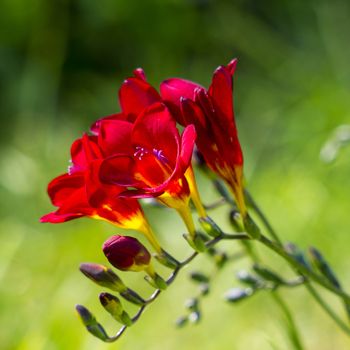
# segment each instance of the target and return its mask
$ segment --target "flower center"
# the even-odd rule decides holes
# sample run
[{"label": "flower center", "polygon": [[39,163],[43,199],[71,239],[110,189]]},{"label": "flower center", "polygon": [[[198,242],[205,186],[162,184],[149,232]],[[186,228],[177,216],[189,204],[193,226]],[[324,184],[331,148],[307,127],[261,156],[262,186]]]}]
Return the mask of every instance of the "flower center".
[{"label": "flower center", "polygon": [[136,146],[135,148],[134,157],[138,159],[138,160],[142,160],[143,158],[144,157],[148,155],[152,155],[159,161],[164,165],[169,165],[169,161],[163,153],[163,150],[159,150],[155,148],[152,149],[152,152],[145,148],[140,146]]}]

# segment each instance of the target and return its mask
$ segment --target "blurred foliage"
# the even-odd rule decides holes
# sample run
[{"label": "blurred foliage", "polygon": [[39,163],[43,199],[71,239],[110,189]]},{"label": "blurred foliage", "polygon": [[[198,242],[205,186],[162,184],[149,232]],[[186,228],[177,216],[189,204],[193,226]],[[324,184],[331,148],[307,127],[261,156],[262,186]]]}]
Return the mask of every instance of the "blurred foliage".
[{"label": "blurred foliage", "polygon": [[[103,240],[116,231],[110,226],[83,219],[63,225],[39,225],[38,218],[51,209],[45,190],[48,180],[66,170],[70,144],[96,119],[118,110],[117,91],[121,81],[137,67],[143,67],[150,81],[156,85],[168,76],[181,76],[208,85],[213,69],[235,57],[240,59],[235,81],[235,107],[239,131],[245,154],[247,183],[284,239],[294,241],[304,248],[311,244],[319,248],[332,264],[343,282],[345,289],[350,290],[348,250],[350,245],[350,225],[349,148],[343,148],[333,164],[324,164],[319,159],[319,150],[337,126],[350,123],[350,47],[348,43],[350,6],[349,1],[225,0],[104,0],[100,1],[86,0],[2,0],[0,7],[0,91],[1,124],[0,179],[1,210],[0,223],[0,349],[40,350],[63,349],[193,349],[289,349],[280,312],[264,292],[245,303],[232,306],[220,301],[223,291],[234,285],[234,274],[241,266],[230,267],[218,278],[216,287],[205,301],[202,325],[176,330],[171,323],[179,316],[179,305],[194,291],[183,275],[117,344],[105,345],[85,332],[74,313],[74,303],[85,303],[113,330],[113,324],[97,302],[98,287],[93,286],[80,275],[77,268],[81,261],[104,262],[100,248]],[[303,288],[283,292],[295,315],[307,349],[348,349],[350,342],[315,304]],[[185,256],[188,249],[179,235],[185,229],[174,214],[167,210],[160,216],[159,209],[151,208],[147,212],[168,249],[176,255]],[[138,282],[140,276],[124,276],[145,294],[151,290]],[[213,199],[213,191],[200,180],[204,198],[209,202]],[[169,220],[179,223],[169,233]],[[195,265],[206,266],[206,261],[200,259]],[[279,265],[279,260],[269,256],[272,262]],[[340,305],[334,300],[334,306],[340,311]]]}]

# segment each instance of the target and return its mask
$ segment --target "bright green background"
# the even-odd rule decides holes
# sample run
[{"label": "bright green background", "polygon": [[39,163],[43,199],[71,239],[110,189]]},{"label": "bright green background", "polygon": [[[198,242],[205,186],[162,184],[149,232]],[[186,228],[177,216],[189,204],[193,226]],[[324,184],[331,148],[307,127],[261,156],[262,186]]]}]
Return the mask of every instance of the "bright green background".
[{"label": "bright green background", "polygon": [[[156,85],[168,76],[183,76],[207,85],[215,68],[236,56],[240,59],[235,81],[235,110],[246,162],[245,171],[248,186],[262,206],[285,241],[294,241],[303,248],[313,244],[322,250],[342,280],[345,288],[350,291],[349,268],[350,224],[349,149],[344,149],[333,164],[324,164],[319,157],[320,148],[338,125],[350,122],[350,47],[348,43],[350,7],[348,1],[275,1],[151,0],[147,1],[113,0],[46,1],[3,0],[1,6],[0,88],[1,92],[0,165],[0,348],[5,350],[102,349],[238,349],[243,350],[292,349],[284,332],[282,315],[266,292],[238,305],[227,305],[222,300],[223,291],[236,284],[234,274],[241,266],[248,266],[247,260],[228,267],[216,278],[212,292],[203,305],[204,318],[201,324],[180,330],[173,328],[173,321],[185,311],[183,304],[187,297],[195,295],[196,289],[183,273],[175,283],[116,344],[106,345],[88,334],[75,316],[74,305],[79,302],[88,305],[112,334],[117,327],[98,305],[97,297],[102,288],[93,285],[78,272],[79,263],[84,261],[105,262],[100,247],[107,236],[120,231],[108,225],[85,219],[56,226],[39,224],[37,219],[52,208],[44,190],[50,179],[67,169],[70,145],[96,118],[118,111],[117,91],[121,81],[139,66],[144,68],[150,81]],[[307,349],[348,349],[350,342],[302,288],[282,292],[294,314]],[[176,256],[184,257],[189,251],[181,236],[184,228],[172,211],[151,208],[146,210],[164,246]],[[140,276],[123,274],[123,278],[144,295],[150,292]],[[294,276],[278,258],[267,257],[270,266],[290,276]],[[200,180],[200,187],[207,202],[216,198],[210,186]],[[344,316],[338,301],[325,293],[332,306]],[[211,270],[211,265],[202,258],[194,264]]]}]

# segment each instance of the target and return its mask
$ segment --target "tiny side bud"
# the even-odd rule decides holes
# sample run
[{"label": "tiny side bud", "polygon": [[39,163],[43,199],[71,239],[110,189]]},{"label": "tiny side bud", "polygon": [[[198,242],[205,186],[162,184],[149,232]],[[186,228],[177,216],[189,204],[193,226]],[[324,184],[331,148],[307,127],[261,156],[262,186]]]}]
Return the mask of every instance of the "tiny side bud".
[{"label": "tiny side bud", "polygon": [[106,287],[112,290],[119,292],[119,293],[125,291],[127,288],[119,277],[110,269],[104,266],[99,264],[89,263],[82,263],[80,266],[80,271],[87,277],[97,284],[101,286]]},{"label": "tiny side bud", "polygon": [[79,316],[79,317],[86,328],[91,334],[100,339],[104,341],[108,341],[110,339],[109,338],[101,324],[98,323],[96,319],[88,309],[81,305],[76,305],[76,310]]},{"label": "tiny side bud", "polygon": [[235,287],[237,288],[233,288],[227,291],[224,296],[225,300],[229,302],[235,303],[245,299],[253,295],[254,291],[252,288],[241,288]]},{"label": "tiny side bud", "polygon": [[116,320],[122,324],[127,325],[125,326],[130,326],[132,325],[132,321],[130,317],[123,308],[123,307],[119,299],[115,296],[111,294],[107,293],[101,293],[99,297],[100,301],[102,305],[109,314]]},{"label": "tiny side bud", "polygon": [[254,239],[259,239],[261,235],[260,229],[250,216],[247,214],[243,219],[244,228],[249,236]]},{"label": "tiny side bud", "polygon": [[253,270],[261,277],[266,280],[277,284],[278,285],[285,284],[285,282],[283,278],[282,278],[274,272],[267,268],[262,266],[259,264],[255,263],[253,266]]},{"label": "tiny side bud", "polygon": [[199,221],[204,231],[209,235],[213,237],[218,237],[222,235],[223,233],[219,226],[208,216],[204,217],[199,218]]},{"label": "tiny side bud", "polygon": [[200,283],[208,283],[209,281],[209,277],[206,275],[200,272],[196,271],[192,271],[190,274],[190,278],[194,281]]}]

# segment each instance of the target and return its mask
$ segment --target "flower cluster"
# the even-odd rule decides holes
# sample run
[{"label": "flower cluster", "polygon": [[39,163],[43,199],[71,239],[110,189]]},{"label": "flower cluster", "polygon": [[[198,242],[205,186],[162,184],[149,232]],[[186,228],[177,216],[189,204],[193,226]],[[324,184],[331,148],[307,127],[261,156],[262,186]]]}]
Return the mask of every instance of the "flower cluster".
[{"label": "flower cluster", "polygon": [[[137,69],[122,84],[118,92],[121,112],[98,119],[82,137],[73,142],[71,149],[71,164],[68,168],[68,172],[53,179],[48,186],[48,193],[56,210],[42,217],[40,222],[60,223],[82,217],[88,217],[107,221],[121,228],[139,231],[146,237],[155,251],[154,255],[160,263],[173,269],[174,277],[183,265],[165,251],[158,241],[146,217],[141,205],[143,198],[153,198],[163,205],[175,209],[184,221],[188,231],[184,236],[197,254],[208,247],[208,236],[197,229],[192,216],[191,203],[197,211],[203,229],[217,241],[223,237],[223,233],[207,215],[198,191],[191,161],[195,145],[209,168],[227,184],[235,199],[245,224],[246,214],[242,185],[242,173],[243,159],[234,119],[232,96],[232,77],[236,64],[234,60],[226,66],[220,67],[215,71],[212,83],[208,90],[193,82],[176,78],[165,80],[160,87],[160,93],[148,83],[142,69]],[[146,280],[157,290],[166,289],[173,279],[164,280],[154,269],[152,256],[145,246],[135,238],[128,236],[114,235],[103,244],[103,252],[112,266],[123,271],[147,272]],[[96,283],[119,293],[124,298],[143,307],[149,302],[127,287],[111,269],[102,265],[87,263],[81,265],[80,269],[85,275]],[[118,298],[108,293],[101,293],[100,298],[101,304],[114,318],[126,326],[130,326],[134,322],[124,310]],[[77,310],[88,330],[96,336],[106,341],[112,341],[86,308],[78,305]]]},{"label": "flower cluster", "polygon": [[[246,213],[242,191],[242,169],[243,159],[234,120],[232,97],[232,77],[236,64],[236,59],[224,67],[220,67],[215,71],[212,83],[208,90],[195,83],[181,79],[168,79],[161,83],[160,94],[147,82],[143,69],[136,69],[133,76],[126,79],[120,87],[119,96],[121,112],[99,119],[91,126],[89,134],[85,134],[71,145],[71,164],[66,173],[52,180],[48,186],[48,193],[57,210],[42,217],[41,222],[59,223],[85,216],[105,220],[120,227],[137,230],[146,235],[155,250],[160,254],[162,250],[143,212],[139,199],[146,198],[154,198],[163,204],[178,211],[187,226],[191,239],[195,238],[196,232],[189,206],[191,199],[201,218],[207,216],[200,199],[191,164],[191,159],[195,143],[209,167],[227,182],[235,197],[242,214]],[[177,127],[177,123],[184,127],[181,135]]]},{"label": "flower cluster", "polygon": [[[253,264],[250,272],[242,271],[236,277],[243,286],[231,288],[225,295],[225,299],[232,304],[246,299],[262,290],[273,291],[281,287],[295,287],[306,283],[309,292],[342,329],[350,335],[350,328],[325,303],[310,282],[315,283],[341,298],[348,316],[350,316],[350,296],[345,293],[339,279],[321,253],[315,248],[309,248],[309,258],[293,244],[284,245],[261,210],[247,191],[243,192],[243,157],[235,123],[233,107],[233,77],[237,63],[236,59],[216,69],[208,89],[188,80],[176,78],[167,79],[160,84],[160,93],[148,83],[142,69],[135,70],[133,76],[126,79],[121,86],[119,92],[120,112],[97,120],[83,136],[72,143],[71,150],[71,163],[67,172],[53,179],[48,186],[48,193],[56,210],[42,217],[41,222],[60,223],[82,217],[104,220],[121,228],[136,230],[143,234],[152,247],[154,254],[136,238],[124,235],[112,235],[103,245],[102,250],[109,263],[119,271],[146,272],[145,280],[155,289],[148,298],[144,298],[126,285],[113,269],[100,264],[84,263],[80,265],[81,273],[100,286],[112,290],[116,295],[104,292],[99,297],[101,305],[122,326],[114,336],[109,336],[90,311],[82,305],[77,305],[76,310],[88,331],[105,342],[115,341],[138,320],[145,309],[174,281],[180,270],[186,266],[200,253],[205,251],[216,267],[216,274],[229,262],[243,256],[251,257]],[[189,232],[183,235],[194,250],[187,258],[179,261],[168,253],[158,241],[142,209],[142,201],[146,198],[151,198],[179,213]],[[228,208],[230,222],[234,233],[226,233],[205,212],[214,206],[203,206],[197,187],[191,160],[195,145],[204,165],[206,171]],[[283,258],[297,272],[297,278],[290,280],[258,262],[250,242],[245,242],[243,252],[233,255],[215,247],[222,240],[253,240]],[[210,292],[213,276],[208,276],[206,272],[194,271],[190,276],[193,282],[199,284],[199,294],[187,303],[187,315],[180,317],[176,323],[180,326],[188,322],[197,323],[201,316],[201,299]],[[302,348],[291,314],[283,300],[274,294],[274,299],[287,316],[291,339],[298,349]],[[173,270],[166,280],[156,272],[155,260]],[[247,211],[246,200],[249,207],[260,220],[271,237],[267,238]],[[125,310],[119,297],[138,306],[138,310],[133,317]],[[201,226],[197,228],[193,219],[191,203],[197,212]]]}]

